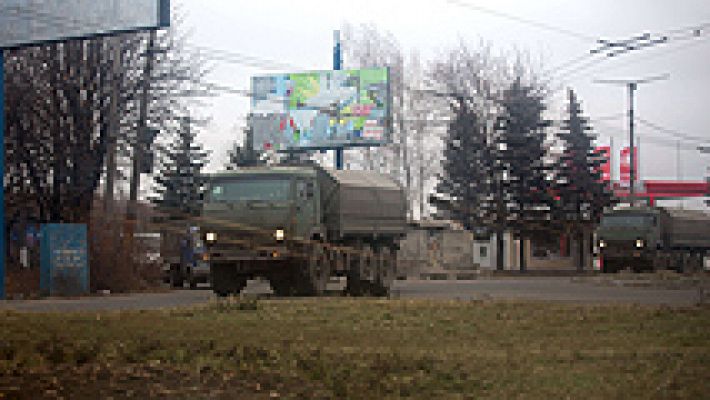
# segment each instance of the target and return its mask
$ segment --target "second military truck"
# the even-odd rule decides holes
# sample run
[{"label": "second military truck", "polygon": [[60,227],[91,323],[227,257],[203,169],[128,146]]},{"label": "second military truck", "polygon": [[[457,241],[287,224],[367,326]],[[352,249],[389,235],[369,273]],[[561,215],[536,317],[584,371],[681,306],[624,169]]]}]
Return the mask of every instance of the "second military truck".
[{"label": "second military truck", "polygon": [[406,202],[403,188],[387,176],[369,171],[336,171],[309,164],[253,167],[210,175],[200,221],[200,230],[206,244],[205,258],[210,264],[213,290],[219,295],[233,294],[243,290],[248,279],[259,277],[268,279],[276,295],[318,295],[323,293],[331,276],[347,276],[346,290],[353,295],[386,295],[396,275],[398,242],[406,233]]},{"label": "second military truck", "polygon": [[602,260],[602,271],[607,272],[615,272],[625,268],[630,268],[637,271],[663,269],[673,269],[680,272],[703,269],[704,257],[710,255],[710,214],[704,211],[642,206],[635,206],[616,209],[604,215],[597,232],[599,249]]}]

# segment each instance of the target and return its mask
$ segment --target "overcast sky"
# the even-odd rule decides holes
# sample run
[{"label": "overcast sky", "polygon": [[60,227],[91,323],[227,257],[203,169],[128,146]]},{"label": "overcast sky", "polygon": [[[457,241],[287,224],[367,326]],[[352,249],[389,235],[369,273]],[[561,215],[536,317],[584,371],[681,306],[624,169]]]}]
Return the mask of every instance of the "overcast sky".
[{"label": "overcast sky", "polygon": [[[625,39],[646,32],[656,36],[710,22],[710,3],[706,0],[662,1],[636,0],[550,0],[540,1],[518,0],[462,0],[458,1],[364,0],[353,2],[310,0],[293,1],[279,0],[240,1],[228,0],[182,0],[172,2],[184,17],[184,26],[192,30],[190,42],[196,46],[203,46],[276,61],[302,69],[329,69],[332,65],[333,30],[341,28],[345,22],[355,25],[368,23],[394,35],[407,53],[413,49],[419,50],[425,60],[455,45],[459,39],[473,44],[482,39],[503,50],[524,49],[544,58],[546,65],[552,68],[587,54],[595,45],[594,38]],[[671,79],[639,86],[636,98],[636,116],[686,135],[710,139],[710,113],[705,95],[710,91],[710,35],[706,27],[700,37],[689,40],[677,40],[602,61],[591,56],[576,65],[584,68],[569,75],[564,83],[576,90],[587,116],[604,119],[594,126],[601,144],[607,144],[612,136],[616,152],[628,141],[628,122],[622,114],[627,110],[628,92],[624,87],[593,83],[594,79],[633,79],[669,73]],[[214,151],[212,169],[217,168],[224,162],[226,148],[238,136],[234,126],[243,126],[249,103],[245,97],[226,94],[210,101],[211,105],[203,110],[215,120],[202,136],[207,148]],[[675,137],[636,125],[641,144],[641,179],[675,179],[678,175]],[[275,71],[262,68],[246,67],[231,63],[215,62],[209,81],[236,88],[248,89],[251,76]],[[685,179],[703,179],[710,161],[710,155],[702,155],[696,150],[697,142],[684,141],[680,152],[681,176]],[[455,4],[468,3],[530,21],[521,22]],[[561,111],[563,107],[564,91],[560,91],[549,107]],[[672,141],[668,144],[656,143],[660,138]],[[542,29],[538,24],[557,29]],[[568,70],[558,71],[563,78]]]}]

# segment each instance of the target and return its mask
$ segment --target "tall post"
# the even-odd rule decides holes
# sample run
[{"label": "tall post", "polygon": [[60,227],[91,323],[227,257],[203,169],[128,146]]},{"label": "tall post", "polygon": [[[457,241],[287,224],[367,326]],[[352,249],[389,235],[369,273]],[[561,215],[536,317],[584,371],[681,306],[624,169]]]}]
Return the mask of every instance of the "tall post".
[{"label": "tall post", "polygon": [[634,135],[634,91],[636,90],[637,86],[636,82],[629,82],[628,86],[629,94],[629,109],[628,113],[629,121],[629,125],[630,167],[630,185],[629,190],[631,202],[634,203],[634,198],[635,190],[634,186],[635,182],[635,158]]},{"label": "tall post", "polygon": [[[4,80],[4,50],[0,47],[0,177],[4,178],[5,166],[5,119]],[[6,258],[5,243],[5,233],[6,229],[5,212],[4,184],[0,184],[0,299],[5,299],[5,264]]]},{"label": "tall post", "polygon": [[[679,183],[682,179],[681,159],[680,156],[680,140],[676,140],[676,159],[677,179]],[[680,208],[683,209],[684,207],[684,202],[682,198],[680,200]]]},{"label": "tall post", "polygon": [[634,185],[636,177],[636,171],[635,167],[636,155],[634,149],[634,93],[638,86],[640,84],[653,82],[659,80],[664,80],[669,78],[668,73],[663,75],[636,80],[595,80],[594,83],[615,84],[622,84],[628,87],[629,95],[629,109],[628,113],[629,121],[629,135],[630,169],[630,188],[629,197],[633,205],[635,189]]},{"label": "tall post", "polygon": [[[335,29],[334,34],[333,63],[333,70],[341,70],[342,66],[342,58],[340,36],[340,31]],[[342,146],[335,149],[335,167],[338,171],[343,169],[344,149]]]},{"label": "tall post", "polygon": [[154,52],[154,43],[156,39],[156,31],[152,29],[149,33],[149,40],[148,42],[142,89],[142,97],[140,103],[138,129],[137,136],[133,146],[132,174],[131,178],[127,216],[129,220],[136,220],[136,215],[137,201],[140,184],[140,175],[143,153],[142,138],[146,135],[147,125],[150,82],[153,64]]}]

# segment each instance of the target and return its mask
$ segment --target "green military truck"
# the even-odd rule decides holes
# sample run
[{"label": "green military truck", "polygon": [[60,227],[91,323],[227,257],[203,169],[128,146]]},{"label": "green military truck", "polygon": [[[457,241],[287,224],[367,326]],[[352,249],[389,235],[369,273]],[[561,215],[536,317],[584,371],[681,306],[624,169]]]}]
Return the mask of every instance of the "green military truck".
[{"label": "green military truck", "polygon": [[603,215],[597,233],[598,246],[601,258],[603,272],[615,272],[625,268],[630,268],[636,271],[664,269],[673,269],[679,272],[704,269],[704,258],[710,255],[710,214],[705,211],[639,206],[616,209]]},{"label": "green military truck", "polygon": [[268,279],[276,295],[318,295],[323,293],[330,278],[334,276],[347,276],[346,290],[353,295],[386,295],[396,275],[398,242],[406,233],[406,201],[403,189],[392,179],[372,171],[336,171],[309,164],[253,167],[208,175],[207,188],[199,224],[206,246],[205,258],[210,264],[213,291],[222,296],[241,292],[249,279],[260,277]]}]

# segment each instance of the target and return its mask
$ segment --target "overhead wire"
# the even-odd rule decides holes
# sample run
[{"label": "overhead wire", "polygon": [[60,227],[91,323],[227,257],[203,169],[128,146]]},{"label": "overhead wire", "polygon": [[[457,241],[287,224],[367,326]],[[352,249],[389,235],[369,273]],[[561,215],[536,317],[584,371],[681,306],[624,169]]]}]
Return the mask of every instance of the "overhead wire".
[{"label": "overhead wire", "polygon": [[688,135],[679,131],[667,128],[664,127],[640,117],[635,117],[634,120],[658,132],[670,135],[678,139],[689,141],[697,142],[704,145],[710,145],[710,138],[701,138],[696,136]]},{"label": "overhead wire", "polygon": [[587,42],[596,40],[597,39],[589,35],[573,31],[569,29],[538,21],[526,18],[485,7],[470,3],[458,0],[443,0],[447,3],[468,9],[506,19],[534,27],[563,35]]},{"label": "overhead wire", "polygon": [[[677,146],[679,142],[681,149],[689,151],[697,151],[698,144],[692,143],[685,140],[675,140],[670,138],[657,136],[649,134],[638,134],[637,132],[636,137],[642,139],[642,143],[651,143],[666,146]],[[592,126],[601,126],[602,129],[593,128],[595,129],[593,130],[605,136],[612,136],[624,139],[628,139],[628,133],[624,131],[624,127],[615,127],[605,122],[596,121],[592,121]]]}]

